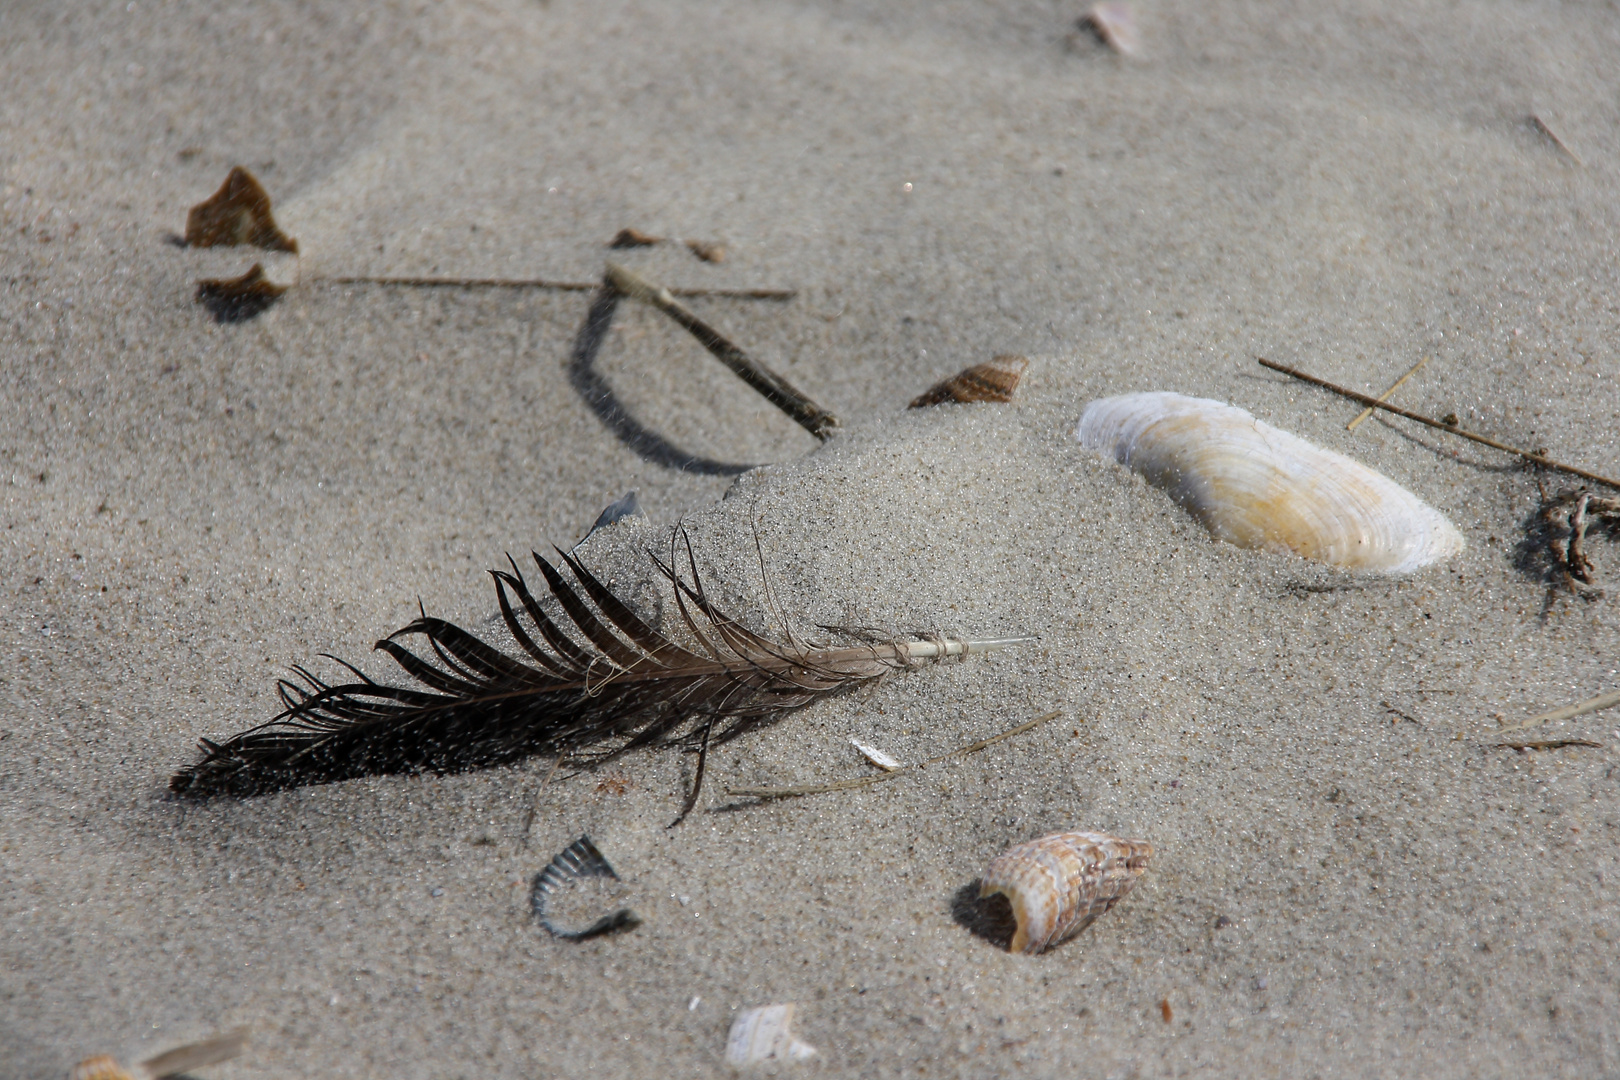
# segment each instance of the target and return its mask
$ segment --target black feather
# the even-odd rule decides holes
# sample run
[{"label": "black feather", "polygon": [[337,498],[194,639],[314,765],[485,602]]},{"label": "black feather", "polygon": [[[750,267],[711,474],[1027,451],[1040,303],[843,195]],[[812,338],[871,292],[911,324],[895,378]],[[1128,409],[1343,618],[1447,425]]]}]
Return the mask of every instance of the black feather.
[{"label": "black feather", "polygon": [[[557,551],[573,582],[536,553],[533,558],[563,614],[550,617],[518,569],[492,571],[502,618],[525,659],[514,658],[455,625],[425,615],[377,643],[419,687],[383,685],[339,659],[357,681],[332,685],[301,666],[277,687],[285,710],[269,721],[221,742],[200,740],[202,759],[172,776],[171,791],[189,797],[244,796],[371,775],[425,771],[451,773],[511,763],[533,754],[564,755],[586,763],[601,762],[636,747],[686,745],[700,750],[698,777],[682,815],[696,803],[705,751],[818,699],[910,665],[906,646],[889,642],[835,649],[774,642],[750,631],[709,602],[687,541],[685,554],[692,580],[677,572],[673,537],[670,563],[649,556],[671,585],[681,617],[698,646],[691,651],[652,630],[572,555]],[[427,649],[411,650],[400,639],[425,638]]]}]

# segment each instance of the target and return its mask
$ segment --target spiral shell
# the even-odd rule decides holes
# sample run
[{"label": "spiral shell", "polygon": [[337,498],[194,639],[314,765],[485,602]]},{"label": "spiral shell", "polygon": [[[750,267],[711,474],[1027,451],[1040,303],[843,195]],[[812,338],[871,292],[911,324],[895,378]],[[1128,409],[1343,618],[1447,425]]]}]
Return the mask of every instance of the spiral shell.
[{"label": "spiral shell", "polygon": [[1009,899],[1018,928],[1009,945],[1010,952],[1034,955],[1079,933],[1128,893],[1145,870],[1154,850],[1148,841],[1123,839],[1101,833],[1076,831],[1050,835],[1011,848],[992,861],[981,879],[980,898],[1000,893]]},{"label": "spiral shell", "polygon": [[1294,554],[1353,570],[1393,574],[1408,573],[1462,551],[1464,538],[1439,512],[1391,480],[1346,457],[1261,422],[1246,411],[1218,401],[1162,392],[1130,394],[1093,401],[1084,411],[1075,435],[1082,444],[1117,459],[1169,494],[1218,538],[1241,547]]}]

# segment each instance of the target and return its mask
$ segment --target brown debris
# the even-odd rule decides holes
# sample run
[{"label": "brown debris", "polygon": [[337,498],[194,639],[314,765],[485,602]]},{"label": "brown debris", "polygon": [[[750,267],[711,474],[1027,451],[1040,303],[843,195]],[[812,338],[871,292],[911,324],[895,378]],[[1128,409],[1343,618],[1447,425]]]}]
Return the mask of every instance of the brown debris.
[{"label": "brown debris", "polygon": [[1028,360],[1021,356],[1001,353],[988,362],[972,366],[937,384],[911,402],[909,407],[914,409],[950,402],[962,403],[981,402],[1009,402],[1028,366]]},{"label": "brown debris", "polygon": [[698,258],[706,262],[719,264],[726,259],[726,249],[723,244],[689,239],[684,242],[686,247]]},{"label": "brown debris", "polygon": [[1159,1003],[1159,1009],[1163,1022],[1169,1025],[1173,1020],[1173,1011],[1167,997],[1161,999]]},{"label": "brown debris", "polygon": [[1602,748],[1603,744],[1592,740],[1577,738],[1562,738],[1546,740],[1516,740],[1495,744],[1497,748],[1513,749],[1522,751],[1531,750],[1546,750],[1567,747],[1583,747]]},{"label": "brown debris", "polygon": [[253,318],[272,306],[287,290],[287,286],[277,285],[265,275],[261,264],[255,263],[247,273],[237,278],[199,280],[194,300],[205,305],[218,322],[238,322]]},{"label": "brown debris", "polygon": [[1133,56],[1138,54],[1140,47],[1140,37],[1131,4],[1116,0],[1102,0],[1091,7],[1079,21],[1081,29],[1089,31],[1101,42],[1122,55]]},{"label": "brown debris", "polygon": [[1540,515],[1547,528],[1547,543],[1555,570],[1562,571],[1570,581],[1590,586],[1595,584],[1594,567],[1584,548],[1587,532],[1595,524],[1613,531],[1620,527],[1620,498],[1606,498],[1595,496],[1584,488],[1562,495],[1545,503]]},{"label": "brown debris", "polygon": [[237,166],[232,169],[223,185],[213,196],[192,208],[188,215],[185,237],[186,244],[195,247],[228,246],[250,244],[270,251],[299,252],[296,241],[282,233],[272,218],[270,197],[258,180],[243,167]]},{"label": "brown debris", "polygon": [[620,230],[610,242],[608,246],[612,249],[622,249],[657,245],[663,242],[663,238],[650,235],[633,228],[628,227]]}]

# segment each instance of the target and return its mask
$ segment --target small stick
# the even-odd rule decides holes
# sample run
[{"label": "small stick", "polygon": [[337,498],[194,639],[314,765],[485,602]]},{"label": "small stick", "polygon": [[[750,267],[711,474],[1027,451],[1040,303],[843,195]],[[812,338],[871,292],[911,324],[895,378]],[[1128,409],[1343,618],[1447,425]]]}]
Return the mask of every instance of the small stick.
[{"label": "small stick", "polygon": [[1580,156],[1573,151],[1547,123],[1538,114],[1530,114],[1529,119],[1532,125],[1546,136],[1564,153],[1579,166],[1585,168],[1585,163]]},{"label": "small stick", "polygon": [[835,416],[812,401],[784,378],[748,356],[744,352],[675,299],[672,292],[617,264],[608,262],[604,281],[624,295],[658,309],[691,333],[718,359],[752,387],[817,438],[825,442],[840,423]]},{"label": "small stick", "polygon": [[998,734],[913,765],[905,766],[884,773],[822,784],[787,788],[726,788],[725,795],[733,797],[747,797],[770,799],[852,790],[888,781],[912,771],[956,757],[972,754],[991,745],[1029,730],[1061,715],[1061,711],[1053,711],[1042,715]]},{"label": "small stick", "polygon": [[1495,748],[1504,748],[1520,750],[1543,750],[1574,746],[1579,747],[1602,748],[1603,744],[1591,740],[1579,738],[1568,738],[1566,739],[1538,740],[1516,740],[1495,744]]},{"label": "small stick", "polygon": [[1517,448],[1411,411],[1388,404],[1376,398],[1337,385],[1289,366],[1273,362],[1263,358],[1256,358],[1262,366],[1291,376],[1377,409],[1381,409],[1426,425],[1517,456],[1543,467],[1581,477],[1620,490],[1620,482],[1592,472],[1558,462],[1539,454]]},{"label": "small stick", "polygon": [[[1394,383],[1382,394],[1377,398],[1381,402],[1385,402],[1398,389],[1423,367],[1429,360],[1429,356],[1425,356]],[[1347,430],[1352,432],[1364,421],[1373,414],[1374,409],[1369,406],[1347,425]]]},{"label": "small stick", "polygon": [[1620,692],[1611,692],[1551,711],[1515,725],[1500,729],[1503,732],[1514,731],[1572,718],[1620,705]]},{"label": "small stick", "polygon": [[[490,287],[509,288],[531,288],[567,291],[593,291],[601,287],[599,282],[578,282],[538,279],[505,279],[499,278],[342,276],[317,278],[312,281],[339,284],[372,284],[394,286],[470,288]],[[711,297],[789,301],[797,296],[797,290],[760,288],[747,289],[676,288],[669,290],[673,296],[692,297]]]}]

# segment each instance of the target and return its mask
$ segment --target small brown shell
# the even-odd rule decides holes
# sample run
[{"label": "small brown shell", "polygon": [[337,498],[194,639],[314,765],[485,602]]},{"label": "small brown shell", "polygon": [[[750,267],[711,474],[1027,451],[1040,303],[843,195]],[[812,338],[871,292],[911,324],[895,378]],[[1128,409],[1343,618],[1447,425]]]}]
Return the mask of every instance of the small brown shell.
[{"label": "small brown shell", "polygon": [[1029,363],[1025,357],[1009,354],[994,356],[991,361],[969,367],[956,375],[937,384],[911,402],[910,408],[918,408],[949,402],[966,403],[986,401],[1003,403],[1010,401]]},{"label": "small brown shell", "polygon": [[1009,849],[992,861],[981,879],[980,898],[1000,893],[1010,900],[1017,928],[1008,948],[1013,953],[1036,954],[1081,932],[1128,893],[1143,873],[1154,850],[1146,840],[1121,839],[1107,834],[1075,831],[1050,835]]}]

